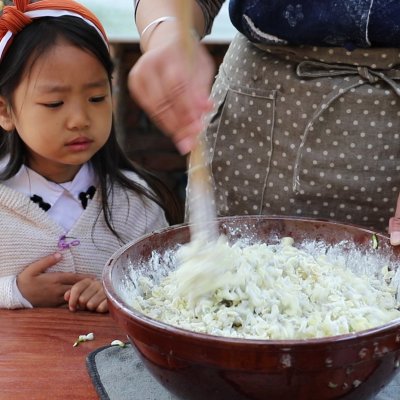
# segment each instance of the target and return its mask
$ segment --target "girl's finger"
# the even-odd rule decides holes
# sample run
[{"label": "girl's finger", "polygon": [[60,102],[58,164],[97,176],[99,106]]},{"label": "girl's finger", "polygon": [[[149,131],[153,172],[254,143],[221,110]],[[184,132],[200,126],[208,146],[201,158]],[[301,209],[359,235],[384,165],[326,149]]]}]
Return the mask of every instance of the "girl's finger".
[{"label": "girl's finger", "polygon": [[[81,293],[78,300],[79,307],[83,309],[88,308],[86,309],[93,310],[96,308],[96,304],[100,302],[105,296],[101,284],[97,281],[93,281],[91,285],[86,287]],[[99,295],[100,292],[103,295]]]},{"label": "girl's finger", "polygon": [[67,302],[69,302],[70,294],[71,294],[71,290],[69,288],[64,294],[64,300]]},{"label": "girl's finger", "polygon": [[61,253],[56,253],[52,254],[41,259],[33,263],[26,268],[25,271],[28,272],[34,276],[38,275],[47,271],[47,269],[48,269],[56,264],[60,261],[62,257]]},{"label": "girl's finger", "polygon": [[103,313],[109,312],[108,311],[108,303],[106,298],[105,300],[104,300],[100,303],[96,309],[96,312]]},{"label": "girl's finger", "polygon": [[92,311],[96,311],[99,306],[106,298],[104,291],[101,289],[93,296],[89,299],[85,305],[87,309]]},{"label": "girl's finger", "polygon": [[90,285],[92,281],[91,279],[85,279],[78,282],[74,285],[71,287],[70,292],[68,304],[70,311],[76,311],[79,305],[79,298],[86,288],[86,287],[91,286]]}]

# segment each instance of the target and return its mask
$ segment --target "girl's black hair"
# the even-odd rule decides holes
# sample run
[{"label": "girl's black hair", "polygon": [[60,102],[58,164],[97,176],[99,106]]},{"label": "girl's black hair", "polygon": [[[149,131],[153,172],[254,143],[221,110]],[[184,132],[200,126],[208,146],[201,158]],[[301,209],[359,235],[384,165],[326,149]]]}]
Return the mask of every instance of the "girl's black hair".
[{"label": "girl's black hair", "polygon": [[[16,35],[11,45],[0,64],[0,95],[4,97],[12,107],[12,96],[23,76],[32,66],[38,57],[53,47],[59,39],[65,40],[80,48],[93,54],[105,68],[111,86],[113,63],[107,47],[99,34],[94,28],[78,17],[64,16],[58,18],[48,17],[38,18]],[[170,224],[181,222],[181,209],[175,195],[153,174],[133,162],[125,155],[117,141],[114,122],[113,122],[109,138],[104,146],[92,157],[91,162],[98,178],[101,194],[103,212],[106,224],[116,237],[121,238],[113,227],[110,201],[113,197],[113,189],[115,183],[143,195],[157,203],[164,209],[167,219]],[[0,181],[9,179],[16,174],[25,161],[26,153],[26,146],[19,136],[17,132],[7,133],[0,126],[0,159],[7,154],[12,155],[4,170],[0,172]],[[120,170],[134,171],[148,183],[150,190],[126,177]]]}]

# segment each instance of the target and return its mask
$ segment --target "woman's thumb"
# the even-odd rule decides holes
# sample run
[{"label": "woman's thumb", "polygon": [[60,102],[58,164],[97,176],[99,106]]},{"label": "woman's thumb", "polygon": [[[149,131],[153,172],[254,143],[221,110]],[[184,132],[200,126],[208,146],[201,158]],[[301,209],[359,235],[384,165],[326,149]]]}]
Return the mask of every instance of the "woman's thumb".
[{"label": "woman's thumb", "polygon": [[390,243],[394,246],[400,245],[400,217],[395,216],[395,217],[390,218],[389,223]]},{"label": "woman's thumb", "polygon": [[390,218],[389,223],[389,227],[390,241],[391,245],[395,246],[400,245],[400,194],[397,199],[396,209],[395,212],[394,216]]}]

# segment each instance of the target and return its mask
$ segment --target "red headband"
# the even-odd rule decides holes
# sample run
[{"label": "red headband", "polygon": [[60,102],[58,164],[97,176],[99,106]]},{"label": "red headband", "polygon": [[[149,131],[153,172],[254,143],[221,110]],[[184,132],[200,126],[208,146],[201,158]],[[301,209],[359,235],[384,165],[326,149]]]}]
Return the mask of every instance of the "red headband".
[{"label": "red headband", "polygon": [[30,0],[14,0],[14,6],[5,6],[0,17],[0,61],[11,43],[14,36],[32,22],[32,19],[44,17],[58,17],[68,15],[80,18],[90,25],[95,28],[108,47],[108,40],[104,28],[98,19],[90,10],[78,3],[72,0],[44,0],[33,3],[30,3]]}]

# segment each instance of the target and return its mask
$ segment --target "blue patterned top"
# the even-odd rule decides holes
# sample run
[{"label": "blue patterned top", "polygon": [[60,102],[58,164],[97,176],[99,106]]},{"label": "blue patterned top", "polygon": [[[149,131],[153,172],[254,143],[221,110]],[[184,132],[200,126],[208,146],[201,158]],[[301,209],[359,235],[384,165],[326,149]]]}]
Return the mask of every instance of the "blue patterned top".
[{"label": "blue patterned top", "polygon": [[230,0],[229,8],[231,20],[235,27],[252,41],[270,44],[300,44],[321,46],[339,46],[349,49],[371,47],[400,47],[400,0],[250,0]]}]

